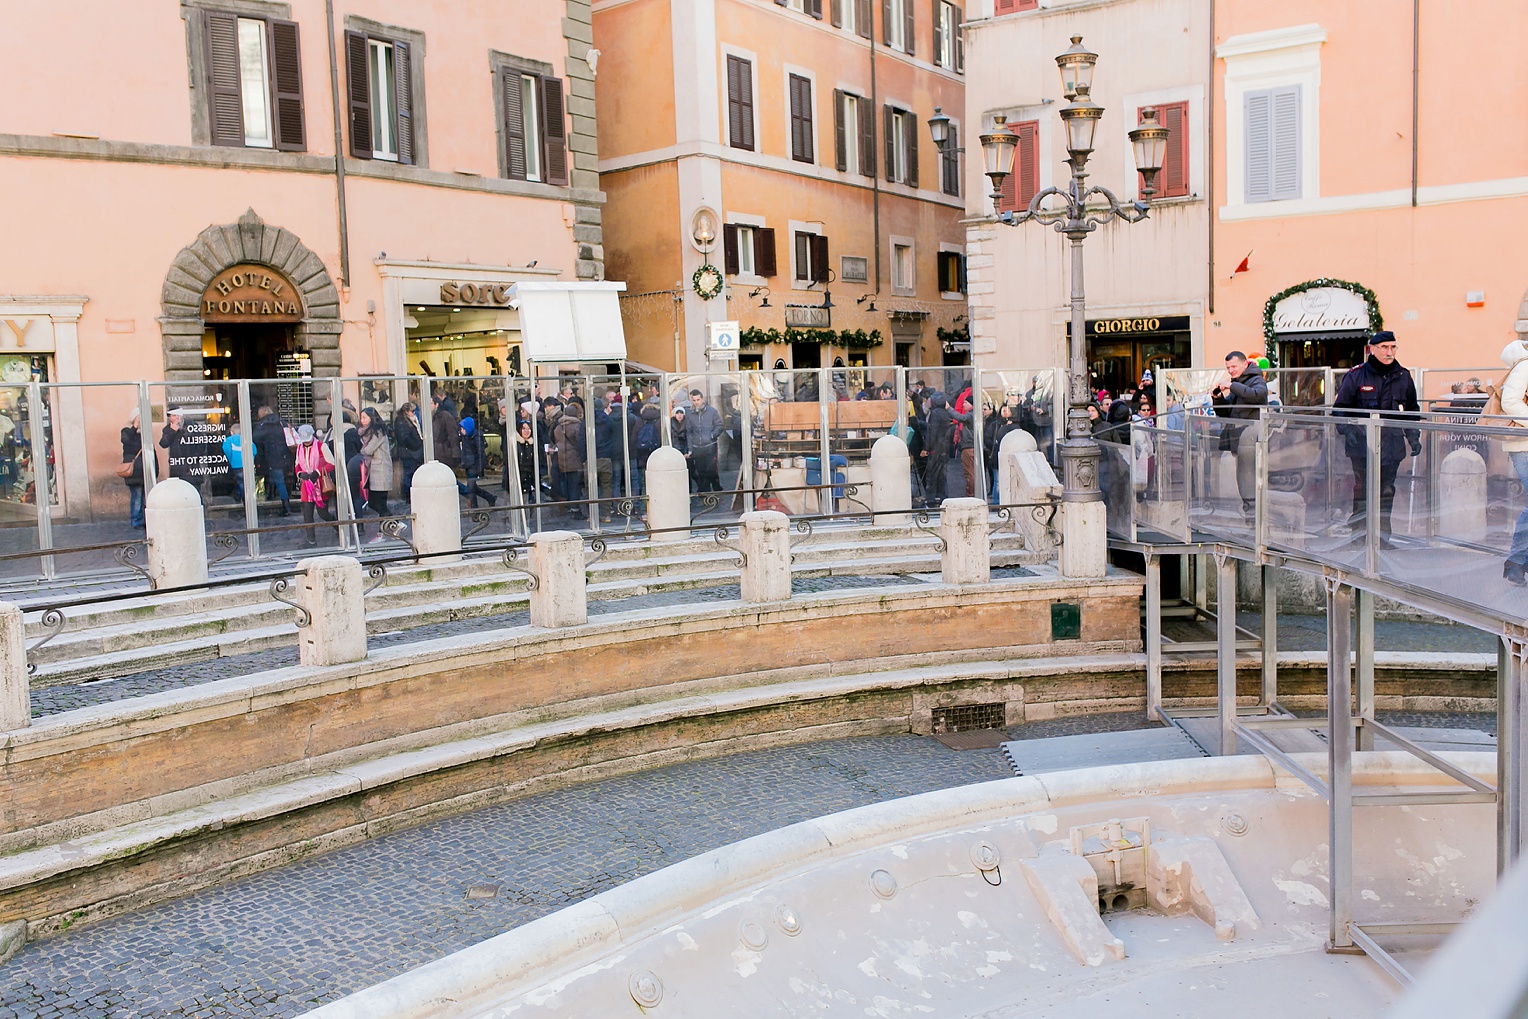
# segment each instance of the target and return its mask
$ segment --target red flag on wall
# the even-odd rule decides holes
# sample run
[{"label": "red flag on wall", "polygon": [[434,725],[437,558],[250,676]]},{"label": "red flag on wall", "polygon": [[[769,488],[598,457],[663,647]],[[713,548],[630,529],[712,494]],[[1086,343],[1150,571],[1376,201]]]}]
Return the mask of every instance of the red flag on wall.
[{"label": "red flag on wall", "polygon": [[1253,251],[1249,251],[1248,255],[1243,258],[1233,272],[1230,278],[1234,280],[1235,275],[1245,272],[1250,271],[1250,258]]}]

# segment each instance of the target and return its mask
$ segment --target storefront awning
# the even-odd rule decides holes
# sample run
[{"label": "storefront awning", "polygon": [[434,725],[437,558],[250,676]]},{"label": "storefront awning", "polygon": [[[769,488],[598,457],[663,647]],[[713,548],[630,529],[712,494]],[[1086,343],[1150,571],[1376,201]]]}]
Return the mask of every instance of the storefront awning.
[{"label": "storefront awning", "polygon": [[510,287],[511,307],[517,307],[525,360],[538,363],[618,362],[626,358],[626,349],[618,296],[627,286],[620,282],[559,283],[555,282],[517,282]]}]

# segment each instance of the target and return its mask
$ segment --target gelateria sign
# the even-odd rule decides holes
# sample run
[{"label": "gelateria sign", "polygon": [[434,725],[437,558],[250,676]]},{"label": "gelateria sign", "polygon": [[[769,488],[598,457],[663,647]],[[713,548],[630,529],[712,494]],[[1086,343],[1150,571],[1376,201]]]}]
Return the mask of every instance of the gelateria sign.
[{"label": "gelateria sign", "polygon": [[1367,330],[1370,326],[1369,307],[1363,296],[1339,287],[1315,287],[1289,295],[1274,307],[1272,323],[1275,333],[1292,333],[1358,331]]},{"label": "gelateria sign", "polygon": [[301,321],[303,312],[297,288],[287,276],[272,267],[246,263],[228,267],[214,277],[203,294],[201,305],[202,320],[214,323],[293,323]]}]

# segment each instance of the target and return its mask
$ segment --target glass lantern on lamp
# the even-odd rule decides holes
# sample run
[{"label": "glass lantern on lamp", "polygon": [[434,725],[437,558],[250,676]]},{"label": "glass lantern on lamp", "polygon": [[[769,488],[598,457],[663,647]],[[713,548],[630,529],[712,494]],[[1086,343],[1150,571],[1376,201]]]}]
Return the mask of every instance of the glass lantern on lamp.
[{"label": "glass lantern on lamp", "polygon": [[1148,198],[1155,192],[1154,181],[1164,162],[1169,129],[1157,121],[1157,110],[1148,107],[1142,110],[1140,124],[1129,132],[1136,166],[1143,178],[1142,197]]}]

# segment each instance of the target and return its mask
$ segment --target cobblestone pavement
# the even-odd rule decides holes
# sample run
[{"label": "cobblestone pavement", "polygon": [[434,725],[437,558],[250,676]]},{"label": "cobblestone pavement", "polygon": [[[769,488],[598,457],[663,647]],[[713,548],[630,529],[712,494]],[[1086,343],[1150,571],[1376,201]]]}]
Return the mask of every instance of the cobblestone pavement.
[{"label": "cobblestone pavement", "polygon": [[[954,752],[927,737],[891,736],[756,751],[673,766],[548,793],[422,826],[29,944],[0,971],[0,1019],[65,1016],[157,1017],[292,1016],[667,865],[740,839],[823,814],[906,795],[1012,775],[997,750]],[[491,899],[468,899],[469,887],[497,886]]]},{"label": "cobblestone pavement", "polygon": [[[226,678],[238,677],[298,664],[296,646],[277,648],[157,669],[103,681],[35,688],[31,693],[31,713],[35,718],[97,704],[113,702]],[[529,626],[529,611],[523,610],[432,624],[368,636],[368,646],[374,649],[438,638],[507,630]],[[662,592],[627,598],[589,601],[590,616],[668,606],[738,601],[741,596],[737,583],[715,587]],[[797,577],[793,582],[793,594],[913,585],[921,581],[900,575]],[[996,578],[1029,574],[1020,567],[992,571]]]}]

